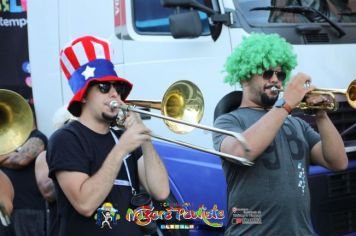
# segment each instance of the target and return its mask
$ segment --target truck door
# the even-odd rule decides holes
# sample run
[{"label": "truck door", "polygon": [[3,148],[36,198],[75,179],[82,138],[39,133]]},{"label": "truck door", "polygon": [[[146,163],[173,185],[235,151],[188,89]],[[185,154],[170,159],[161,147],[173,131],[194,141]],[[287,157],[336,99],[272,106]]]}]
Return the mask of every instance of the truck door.
[{"label": "truck door", "polygon": [[[121,15],[116,17],[125,17],[116,20],[117,25],[116,30],[116,34],[123,42],[124,63],[120,69],[124,70],[125,77],[133,82],[134,86],[130,99],[161,100],[167,88],[174,82],[178,80],[189,80],[195,83],[201,90],[203,94],[205,102],[204,115],[201,123],[208,125],[212,125],[213,121],[212,119],[214,108],[218,100],[217,94],[224,94],[233,89],[229,86],[223,84],[222,68],[226,57],[231,51],[228,28],[223,30],[219,39],[215,42],[211,39],[207,20],[207,16],[203,13],[198,13],[203,22],[203,36],[193,39],[175,39],[171,36],[169,26],[169,15],[174,14],[176,9],[163,8],[158,0],[147,1],[143,0],[134,0],[132,1],[118,1]],[[161,135],[171,137],[185,141],[198,143],[203,146],[212,147],[211,140],[211,135],[201,130],[196,129],[188,135],[178,136],[167,129],[162,121],[154,118],[149,122],[149,127],[156,132],[162,132]]]}]

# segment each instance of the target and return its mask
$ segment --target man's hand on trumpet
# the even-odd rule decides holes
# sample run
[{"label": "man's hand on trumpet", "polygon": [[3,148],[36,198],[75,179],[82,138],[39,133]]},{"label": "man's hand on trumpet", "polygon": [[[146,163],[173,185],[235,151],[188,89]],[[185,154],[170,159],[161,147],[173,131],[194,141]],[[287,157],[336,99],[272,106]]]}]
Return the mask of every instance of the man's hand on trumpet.
[{"label": "man's hand on trumpet", "polygon": [[326,103],[327,104],[332,102],[332,98],[331,100],[330,96],[323,94],[306,94],[305,99],[304,99],[307,104],[312,105],[321,105]]},{"label": "man's hand on trumpet", "polygon": [[[286,87],[284,91],[284,98],[287,103],[292,107],[290,108],[296,108],[306,95],[308,93],[315,89],[315,87],[311,86],[310,85],[311,79],[309,75],[303,73],[299,73],[294,76],[286,86]],[[309,87],[304,85],[309,84]]]}]

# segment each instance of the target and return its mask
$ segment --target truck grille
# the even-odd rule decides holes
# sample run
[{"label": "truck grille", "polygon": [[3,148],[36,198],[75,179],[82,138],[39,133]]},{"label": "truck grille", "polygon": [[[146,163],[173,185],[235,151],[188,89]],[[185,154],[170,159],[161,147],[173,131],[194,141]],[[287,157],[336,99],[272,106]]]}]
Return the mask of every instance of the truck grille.
[{"label": "truck grille", "polygon": [[331,226],[331,234],[329,235],[341,235],[347,233],[355,232],[356,230],[356,209],[352,210],[334,213],[330,215],[330,219],[332,223]]},{"label": "truck grille", "polygon": [[309,44],[318,43],[328,43],[329,41],[329,39],[328,34],[324,33],[316,33],[314,34],[307,34],[303,35],[305,42]]},{"label": "truck grille", "polygon": [[349,194],[356,194],[356,171],[351,171],[349,172],[339,173],[328,175],[328,193],[329,197],[337,197]]},{"label": "truck grille", "polygon": [[349,171],[335,172],[311,177],[309,180],[311,195],[311,204],[313,224],[318,235],[324,235],[337,236],[342,235],[356,231],[356,169],[348,170]]}]

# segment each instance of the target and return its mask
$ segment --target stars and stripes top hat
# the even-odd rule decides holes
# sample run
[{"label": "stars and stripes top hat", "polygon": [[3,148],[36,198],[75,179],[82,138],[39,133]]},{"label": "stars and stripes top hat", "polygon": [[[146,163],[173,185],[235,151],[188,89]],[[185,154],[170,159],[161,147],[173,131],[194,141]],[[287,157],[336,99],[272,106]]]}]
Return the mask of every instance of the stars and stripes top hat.
[{"label": "stars and stripes top hat", "polygon": [[80,116],[81,112],[81,102],[90,83],[94,81],[117,81],[122,82],[123,86],[126,86],[125,93],[121,95],[121,99],[125,100],[129,94],[132,88],[132,84],[128,80],[118,77],[114,69],[114,66],[110,60],[110,51],[108,42],[105,41],[92,36],[84,36],[73,41],[70,46],[67,47],[60,52],[60,65],[69,83],[70,87],[74,94],[73,97],[69,103],[68,108],[69,112],[76,116]]}]

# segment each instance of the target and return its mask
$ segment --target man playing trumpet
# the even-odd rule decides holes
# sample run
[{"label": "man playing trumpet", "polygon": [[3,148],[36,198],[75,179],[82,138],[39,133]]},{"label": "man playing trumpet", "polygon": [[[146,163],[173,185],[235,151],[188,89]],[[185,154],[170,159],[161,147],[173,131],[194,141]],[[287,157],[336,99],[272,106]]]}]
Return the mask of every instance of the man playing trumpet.
[{"label": "man playing trumpet", "polygon": [[[240,107],[230,113],[222,115],[217,119],[214,125],[219,128],[242,133],[251,149],[248,159],[256,163],[251,167],[240,166],[223,159],[222,164],[228,186],[228,195],[229,223],[225,235],[313,235],[310,213],[310,197],[308,183],[308,171],[310,163],[317,164],[333,170],[342,170],[347,167],[348,161],[342,139],[325,111],[319,110],[314,117],[318,128],[319,134],[312,129],[305,121],[290,115],[292,111],[313,88],[304,85],[311,82],[311,77],[303,73],[298,73],[290,79],[292,70],[296,65],[296,57],[292,50],[292,46],[278,35],[253,34],[243,40],[227,60],[225,66],[228,74],[225,81],[233,85],[240,83],[243,90],[243,95]],[[213,137],[215,149],[237,156],[243,156],[243,150],[239,143],[234,138],[214,132]],[[232,222],[235,212],[243,214],[250,212],[259,213],[260,221],[255,223],[237,222]],[[308,103],[320,103],[325,99],[321,96],[313,96]],[[279,99],[279,91],[284,87],[284,96]]]}]

